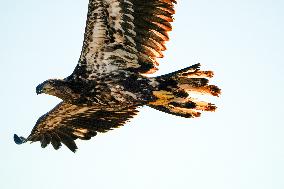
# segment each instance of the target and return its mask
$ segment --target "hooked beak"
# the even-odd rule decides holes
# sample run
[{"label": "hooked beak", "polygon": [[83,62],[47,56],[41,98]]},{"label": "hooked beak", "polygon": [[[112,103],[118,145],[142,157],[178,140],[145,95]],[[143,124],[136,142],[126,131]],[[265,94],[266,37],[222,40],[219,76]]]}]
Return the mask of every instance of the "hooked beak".
[{"label": "hooked beak", "polygon": [[38,95],[42,93],[42,91],[40,90],[36,90],[36,94]]},{"label": "hooked beak", "polygon": [[36,87],[36,92],[38,96],[40,94],[43,93],[43,85],[41,84]]}]

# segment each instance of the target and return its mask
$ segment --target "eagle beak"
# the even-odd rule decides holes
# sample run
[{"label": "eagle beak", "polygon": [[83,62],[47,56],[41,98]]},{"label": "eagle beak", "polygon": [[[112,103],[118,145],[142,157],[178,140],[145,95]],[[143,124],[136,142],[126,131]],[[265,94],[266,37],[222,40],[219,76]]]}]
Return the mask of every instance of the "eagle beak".
[{"label": "eagle beak", "polygon": [[40,89],[36,88],[36,94],[38,95],[42,93],[43,92],[42,89]]},{"label": "eagle beak", "polygon": [[36,88],[36,92],[38,96],[40,94],[43,93],[43,84],[39,84]]}]

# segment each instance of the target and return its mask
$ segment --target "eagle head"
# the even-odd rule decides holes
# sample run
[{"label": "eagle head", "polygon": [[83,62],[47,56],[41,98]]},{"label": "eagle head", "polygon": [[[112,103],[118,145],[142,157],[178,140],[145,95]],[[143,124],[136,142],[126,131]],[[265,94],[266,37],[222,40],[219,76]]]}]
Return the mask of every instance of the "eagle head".
[{"label": "eagle head", "polygon": [[59,79],[49,79],[40,84],[36,87],[36,93],[39,94],[45,93],[46,94],[54,96],[63,99],[61,100],[72,101],[77,98],[77,94],[70,88],[70,83],[69,85],[68,81]]},{"label": "eagle head", "polygon": [[39,94],[46,93],[44,94],[54,95],[56,92],[61,90],[61,88],[66,87],[66,81],[58,79],[50,79],[48,80],[47,80],[40,84],[36,87],[36,93]]}]

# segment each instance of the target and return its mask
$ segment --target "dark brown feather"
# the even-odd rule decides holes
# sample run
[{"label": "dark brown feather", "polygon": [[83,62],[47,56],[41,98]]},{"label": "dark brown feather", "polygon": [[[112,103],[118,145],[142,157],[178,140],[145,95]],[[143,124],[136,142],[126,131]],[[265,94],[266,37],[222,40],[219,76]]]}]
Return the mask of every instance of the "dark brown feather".
[{"label": "dark brown feather", "polygon": [[61,102],[56,107],[46,114],[40,117],[32,131],[32,133],[28,136],[27,140],[32,142],[41,141],[41,147],[45,148],[49,144],[51,143],[55,150],[59,149],[62,143],[66,145],[71,151],[75,152],[77,148],[76,143],[73,141],[78,138],[84,140],[88,140],[92,137],[97,135],[97,132],[106,132],[112,129],[124,125],[126,121],[133,117],[138,112],[135,107],[128,107],[120,109],[118,108],[110,108],[107,110],[103,110],[99,107],[90,106],[82,105],[83,106],[72,105],[67,103]]}]

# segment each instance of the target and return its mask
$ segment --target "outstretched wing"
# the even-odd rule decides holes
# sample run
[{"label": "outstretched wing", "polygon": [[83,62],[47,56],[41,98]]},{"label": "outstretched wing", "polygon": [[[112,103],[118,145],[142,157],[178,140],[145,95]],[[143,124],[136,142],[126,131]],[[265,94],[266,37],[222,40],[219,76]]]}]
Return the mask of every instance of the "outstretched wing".
[{"label": "outstretched wing", "polygon": [[156,58],[163,57],[162,51],[166,50],[165,43],[168,39],[168,33],[172,28],[170,22],[173,22],[174,6],[175,0],[90,0],[88,10],[83,46],[79,62],[74,72],[75,75],[90,79],[95,78],[103,74],[119,70],[130,70],[141,73],[152,73],[156,71],[158,64]]},{"label": "outstretched wing", "polygon": [[165,42],[169,40],[168,32],[172,30],[171,22],[173,21],[173,14],[175,13],[174,6],[177,0],[132,0],[134,7],[134,13],[133,11],[135,29],[134,30],[136,34],[134,38],[135,43],[138,54],[138,64],[141,66],[137,70],[141,73],[153,73],[159,69],[157,67],[159,64],[156,59],[164,57],[162,51],[166,50]]},{"label": "outstretched wing", "polygon": [[121,110],[117,110],[109,108],[109,110],[101,110],[99,107],[81,106],[74,105],[61,102],[56,107],[46,114],[40,117],[37,122],[30,135],[26,139],[22,137],[14,136],[15,142],[18,144],[29,141],[33,142],[40,141],[41,143],[41,147],[45,148],[50,142],[56,151],[61,147],[61,143],[65,144],[71,151],[76,152],[77,147],[74,141],[78,138],[84,140],[88,140],[99,132],[107,132],[107,131],[124,125],[126,121],[134,116],[138,112],[135,107],[131,107],[125,108]]}]

